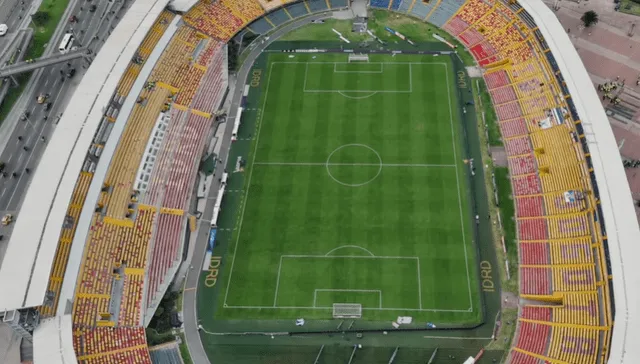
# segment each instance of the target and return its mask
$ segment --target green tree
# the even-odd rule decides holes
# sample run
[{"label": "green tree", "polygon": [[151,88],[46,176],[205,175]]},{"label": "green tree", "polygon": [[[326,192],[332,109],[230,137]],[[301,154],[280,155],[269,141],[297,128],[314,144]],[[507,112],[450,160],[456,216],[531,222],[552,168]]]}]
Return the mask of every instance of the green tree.
[{"label": "green tree", "polygon": [[584,26],[588,28],[589,27],[598,23],[599,19],[599,18],[598,14],[594,11],[592,10],[588,10],[590,11],[585,12],[581,18],[581,22],[582,21]]},{"label": "green tree", "polygon": [[154,315],[154,316],[159,317],[161,317],[164,313],[165,312],[164,307],[160,306],[159,306],[156,311]]},{"label": "green tree", "polygon": [[44,11],[38,11],[32,15],[32,20],[35,24],[39,26],[43,26],[45,24],[49,21],[51,17],[49,13]]}]

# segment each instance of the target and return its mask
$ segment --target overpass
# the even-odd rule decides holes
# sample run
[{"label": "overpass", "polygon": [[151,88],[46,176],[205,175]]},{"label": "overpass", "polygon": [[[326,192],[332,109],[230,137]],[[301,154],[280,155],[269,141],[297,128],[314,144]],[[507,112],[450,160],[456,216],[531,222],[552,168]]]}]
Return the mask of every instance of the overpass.
[{"label": "overpass", "polygon": [[55,54],[48,57],[43,57],[33,61],[26,61],[17,63],[0,68],[0,78],[8,77],[13,75],[30,71],[59,63],[65,62],[82,57],[84,57],[90,62],[89,57],[91,53],[87,48],[80,48],[75,51],[72,51],[66,54]]}]

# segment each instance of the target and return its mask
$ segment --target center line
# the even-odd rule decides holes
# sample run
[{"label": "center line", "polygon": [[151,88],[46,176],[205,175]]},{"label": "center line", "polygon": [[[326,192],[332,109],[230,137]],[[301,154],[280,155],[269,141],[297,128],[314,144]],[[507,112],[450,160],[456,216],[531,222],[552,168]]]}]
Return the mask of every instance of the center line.
[{"label": "center line", "polygon": [[400,167],[455,167],[455,164],[392,164],[382,163],[384,164],[376,163],[321,163],[289,162],[256,162],[252,165],[263,165],[286,166],[351,166],[367,166]]}]

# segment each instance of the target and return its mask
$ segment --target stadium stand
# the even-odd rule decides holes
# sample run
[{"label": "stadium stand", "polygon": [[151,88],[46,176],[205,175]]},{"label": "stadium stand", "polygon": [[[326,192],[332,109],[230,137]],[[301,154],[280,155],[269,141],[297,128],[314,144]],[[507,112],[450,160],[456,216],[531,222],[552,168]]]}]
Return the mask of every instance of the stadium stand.
[{"label": "stadium stand", "polygon": [[[84,203],[93,176],[92,172],[85,171],[84,167],[78,178],[67,213],[69,224],[64,224],[60,237],[54,260],[54,265],[50,275],[48,289],[50,297],[47,304],[40,307],[40,314],[45,318],[54,315],[57,309],[59,295],[70,250],[70,246],[73,239],[82,207]],[[114,98],[114,104],[120,104],[130,91],[134,81],[152,50],[166,30],[169,23],[174,17],[173,13],[165,10],[160,14],[143,40],[136,57],[141,57],[138,62],[131,62],[119,83]],[[105,114],[104,125],[111,123],[116,120]],[[135,74],[131,80],[131,71],[135,68]],[[100,143],[105,142],[100,137]],[[103,129],[99,128],[99,135]]]},{"label": "stadium stand", "polygon": [[286,13],[284,9],[278,9],[265,16],[265,19],[270,22],[273,26],[277,27],[287,22],[292,19],[287,12]]},{"label": "stadium stand", "polygon": [[160,345],[149,348],[151,360],[154,364],[171,364],[182,363],[182,361],[178,345],[175,343],[169,343]]},{"label": "stadium stand", "polygon": [[217,2],[204,1],[200,2],[187,13],[184,18],[185,22],[193,27],[210,36],[223,41],[227,41],[236,33],[251,21],[264,14],[265,11],[256,0],[221,0]]},{"label": "stadium stand", "polygon": [[[212,123],[211,112],[219,103],[225,88],[223,45],[188,27],[182,27],[175,35],[156,64],[130,115],[107,173],[87,244],[74,304],[73,328],[88,340],[74,342],[79,359],[99,363],[130,361],[148,362],[149,358],[144,339],[138,337],[145,312],[154,299],[158,302],[164,292],[159,286],[172,278],[168,272],[180,262],[184,220],[183,211],[188,201],[195,176],[194,172],[204,145],[205,138]],[[137,204],[148,196],[134,189],[134,182],[154,126],[166,113],[171,115],[168,129],[152,172],[162,176],[162,186],[151,184],[149,196],[154,196],[152,205]],[[109,347],[109,339],[118,342],[126,334],[134,337],[119,350]],[[91,336],[109,334],[106,344],[93,345]],[[118,331],[117,328],[130,328],[135,331]],[[192,103],[205,110],[191,109]],[[148,278],[145,291],[145,271]]]},{"label": "stadium stand", "polygon": [[[510,168],[518,229],[521,297],[542,302],[520,307],[517,329],[508,363],[570,362],[599,363],[609,356],[613,316],[610,281],[613,272],[606,253],[609,246],[603,219],[602,199],[609,203],[624,196],[599,196],[594,164],[585,132],[566,81],[540,29],[524,6],[542,13],[550,11],[541,3],[522,5],[515,1],[477,0],[440,0],[433,2],[390,0],[371,0],[370,6],[414,15],[442,27],[465,44],[485,71],[484,76],[497,113]],[[224,43],[251,22],[254,28],[273,28],[273,19],[290,18],[312,13],[346,5],[345,0],[307,0],[294,4],[284,0],[201,0],[182,17],[184,21],[155,64],[142,90],[133,90],[142,68],[167,26],[177,16],[167,11],[160,13],[127,68],[121,68],[122,77],[110,100],[121,105],[127,97],[137,97],[108,169],[96,207],[92,214],[75,291],[72,310],[73,346],[80,363],[151,363],[143,327],[145,311],[153,311],[179,258],[186,216],[184,211],[190,199],[198,162],[215,112],[227,87]],[[73,191],[67,199],[67,218],[59,230],[59,242],[49,280],[52,301],[39,308],[45,318],[57,311],[59,287],[81,209],[86,205],[87,189],[94,185],[94,166],[86,162],[73,173]],[[118,108],[104,112],[88,154],[100,153],[118,112]],[[161,134],[159,147],[149,174],[150,182],[144,190],[137,190],[134,185],[145,163],[148,144]],[[625,337],[615,344],[617,358],[624,354]],[[166,132],[153,134],[160,124],[168,122]],[[614,212],[606,211],[610,223],[621,217]],[[65,323],[49,324],[53,332]],[[618,321],[622,327],[634,330],[628,323]],[[626,232],[637,235],[637,227]]]},{"label": "stadium stand", "polygon": [[497,1],[469,0],[443,26],[467,46],[480,65],[486,68],[484,78],[496,110],[508,160],[515,198],[520,257],[520,292],[522,297],[555,303],[559,306],[525,306],[521,308],[517,333],[508,363],[533,363],[540,362],[595,363],[606,354],[611,332],[610,326],[612,322],[607,277],[601,272],[607,265],[598,232],[600,227],[594,214],[596,204],[585,156],[587,152],[579,142],[579,120],[569,112],[568,95],[564,98],[557,97],[563,90],[555,75],[557,68],[547,60],[544,43],[532,41],[536,28],[527,24],[523,9],[511,3]]},{"label": "stadium stand", "polygon": [[[226,68],[226,50],[221,43],[189,27],[182,27],[175,34],[154,66],[132,109],[111,160],[90,226],[73,300],[72,316],[73,344],[80,363],[150,363],[143,326],[148,304],[155,298],[158,303],[164,292],[159,286],[170,281],[181,258],[185,219],[183,210],[190,199],[198,162],[213,120],[211,113],[217,109],[227,87]],[[146,195],[135,190],[134,186],[151,133],[163,115],[181,111],[186,109],[184,120],[176,120],[168,131],[166,141],[175,140],[176,150],[166,153],[170,148],[161,143],[160,162],[155,167],[166,167],[162,190],[155,206],[138,204]],[[69,248],[93,175],[82,169],[68,208],[70,224],[63,228],[50,280],[52,303],[41,306],[40,311],[45,317],[55,314],[58,303],[56,296],[60,289]],[[145,47],[154,47],[173,14],[166,11],[161,13],[138,50],[131,65],[142,66],[150,53]],[[131,72],[125,71],[113,99],[121,104],[133,89]],[[115,118],[105,117],[104,124],[114,123]],[[103,135],[105,128],[99,128],[97,134]]]}]

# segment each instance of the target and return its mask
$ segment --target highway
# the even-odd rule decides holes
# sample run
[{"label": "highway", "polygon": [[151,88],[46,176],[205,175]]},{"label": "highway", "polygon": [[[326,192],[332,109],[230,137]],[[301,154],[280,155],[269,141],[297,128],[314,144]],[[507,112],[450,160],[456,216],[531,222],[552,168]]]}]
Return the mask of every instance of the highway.
[{"label": "highway", "polygon": [[[83,59],[75,59],[68,62],[45,67],[34,72],[31,79],[24,92],[1,127],[8,131],[1,136],[0,147],[3,147],[0,157],[0,162],[3,162],[5,175],[0,175],[0,215],[13,214],[15,219],[19,218],[18,211],[32,174],[46,148],[46,142],[54,131],[61,115],[88,66],[87,61]],[[71,0],[68,8],[44,55],[54,55],[58,53],[58,45],[66,32],[72,31],[77,39],[74,45],[79,48],[86,47],[97,53],[107,36],[129,5],[127,0],[101,1]],[[0,234],[4,237],[0,243],[0,259],[6,247],[6,243],[11,232],[12,225],[0,226]],[[41,105],[37,101],[38,95],[49,95]],[[69,15],[75,15],[78,20],[72,24],[68,22]],[[75,75],[70,78],[66,76],[70,69],[75,69]],[[92,4],[98,6],[94,12],[89,11]]]},{"label": "highway", "polygon": [[8,28],[8,33],[0,38],[0,54],[3,53],[5,49],[9,44],[15,35],[24,25],[26,16],[31,13],[31,6],[38,6],[41,1],[34,2],[31,0],[0,0],[0,24],[7,24]]},{"label": "highway", "polygon": [[[203,347],[198,326],[196,300],[198,281],[202,272],[201,268],[203,265],[206,247],[208,243],[210,223],[217,194],[220,186],[217,178],[222,174],[222,168],[217,168],[207,198],[207,204],[199,222],[196,241],[191,260],[183,263],[187,266],[191,265],[195,268],[188,270],[183,296],[183,313],[185,337],[192,361],[199,364],[211,364]],[[254,41],[257,45],[250,53],[238,72],[236,84],[232,95],[232,99],[227,120],[234,120],[236,112],[241,102],[245,82],[253,64],[262,51],[274,41],[288,33],[315,20],[329,18],[333,12],[325,12],[312,15],[301,19],[295,20],[270,34],[268,40],[261,36]],[[232,127],[227,127],[224,134],[219,158],[223,160],[223,165],[226,165],[231,142]]]}]

